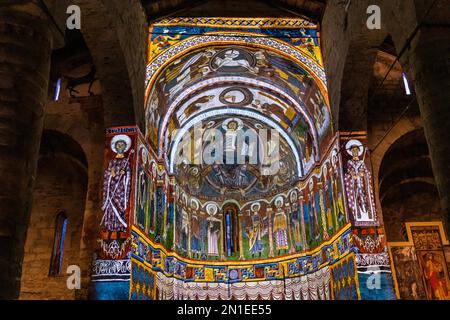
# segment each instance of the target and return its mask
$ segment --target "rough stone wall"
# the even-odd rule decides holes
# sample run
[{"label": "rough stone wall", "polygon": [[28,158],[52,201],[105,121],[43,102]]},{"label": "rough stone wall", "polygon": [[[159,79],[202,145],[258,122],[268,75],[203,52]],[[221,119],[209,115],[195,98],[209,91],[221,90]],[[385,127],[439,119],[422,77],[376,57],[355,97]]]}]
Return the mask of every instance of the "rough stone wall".
[{"label": "rough stone wall", "polygon": [[[102,95],[102,89],[97,83],[93,85],[94,96],[87,95],[87,84],[76,88],[81,94],[76,98],[71,98],[66,90],[67,82],[63,80],[61,93],[58,101],[47,100],[44,128],[64,135],[78,144],[85,158],[86,164],[81,172],[80,161],[63,154],[63,158],[46,158],[40,161],[40,165],[37,175],[38,184],[34,193],[33,209],[28,230],[27,244],[23,269],[25,274],[22,280],[21,299],[48,299],[53,298],[76,299],[86,299],[87,295],[92,255],[97,233],[97,222],[101,214],[100,205],[101,200],[103,152],[104,146],[104,129]],[[74,292],[66,289],[66,275],[59,277],[47,277],[53,241],[54,218],[58,212],[66,208],[67,214],[77,211],[76,235],[71,239],[74,250],[68,253],[63,269],[64,271],[68,263],[80,265],[82,274],[82,289]],[[47,161],[61,167],[61,173],[53,171],[46,165]],[[43,281],[49,282],[49,290],[39,291],[39,286],[44,287]],[[39,244],[38,253],[33,252],[32,243],[36,240]],[[77,66],[76,70],[89,70],[89,65]],[[83,191],[76,185],[83,182]],[[69,227],[76,228],[69,218]],[[79,177],[85,176],[87,180],[79,181]],[[35,263],[36,255],[40,255],[39,261]],[[68,185],[63,184],[67,180],[73,181]],[[40,232],[42,228],[46,229],[45,233]],[[64,162],[68,168],[64,170]],[[62,195],[58,202],[58,194]],[[74,194],[71,189],[77,189]],[[31,278],[36,279],[34,284]]]},{"label": "rough stone wall", "polygon": [[387,239],[389,242],[398,242],[405,241],[404,230],[405,222],[442,221],[442,213],[436,191],[427,193],[423,191],[419,193],[405,194],[403,198],[383,206],[383,214]]},{"label": "rough stone wall", "polygon": [[[20,299],[74,299],[75,291],[68,289],[66,285],[67,277],[66,270],[69,265],[78,265],[81,233],[83,222],[83,216],[86,193],[87,179],[86,169],[72,158],[64,155],[44,156],[39,159],[37,180],[33,196],[33,207],[26,240],[21,287]],[[55,219],[60,212],[64,212],[68,218],[67,229],[64,245],[62,271],[59,276],[49,276],[49,270],[55,233]]]}]

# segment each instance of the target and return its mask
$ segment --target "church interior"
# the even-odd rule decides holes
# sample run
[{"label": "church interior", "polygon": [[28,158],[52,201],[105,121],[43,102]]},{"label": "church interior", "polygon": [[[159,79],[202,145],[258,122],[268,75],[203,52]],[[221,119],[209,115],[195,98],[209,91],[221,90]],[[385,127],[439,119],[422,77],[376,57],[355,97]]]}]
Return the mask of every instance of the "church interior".
[{"label": "church interior", "polygon": [[[6,0],[0,2],[0,177],[0,300],[450,300],[450,105],[450,0]],[[68,23],[78,15],[80,26],[71,28]]]}]

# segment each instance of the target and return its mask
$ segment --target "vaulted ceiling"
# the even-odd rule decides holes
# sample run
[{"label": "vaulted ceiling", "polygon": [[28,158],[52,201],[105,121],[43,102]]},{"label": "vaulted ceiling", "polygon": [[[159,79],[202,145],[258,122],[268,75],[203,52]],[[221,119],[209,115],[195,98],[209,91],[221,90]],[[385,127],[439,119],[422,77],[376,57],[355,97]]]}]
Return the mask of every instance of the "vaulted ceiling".
[{"label": "vaulted ceiling", "polygon": [[[203,13],[203,16],[244,16],[249,14],[254,17],[259,15],[272,16],[276,16],[303,15],[315,20],[320,21],[323,15],[326,4],[326,0],[235,0],[141,0],[141,1],[147,12],[149,20],[153,20],[170,15],[188,16],[192,14],[198,14]],[[248,7],[252,10],[243,10]]]}]

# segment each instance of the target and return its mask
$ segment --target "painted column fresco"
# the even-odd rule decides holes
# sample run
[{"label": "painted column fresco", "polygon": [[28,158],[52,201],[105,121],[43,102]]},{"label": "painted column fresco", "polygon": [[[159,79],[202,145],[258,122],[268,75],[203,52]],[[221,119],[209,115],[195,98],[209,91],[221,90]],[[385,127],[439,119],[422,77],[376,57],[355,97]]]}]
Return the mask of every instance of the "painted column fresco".
[{"label": "painted column fresco", "polygon": [[366,132],[346,134],[348,133],[340,133],[345,189],[347,201],[347,208],[353,231],[353,239],[361,298],[369,300],[378,300],[395,299],[395,294],[391,270],[391,264],[383,224],[375,204],[371,165],[369,152],[366,146]]},{"label": "painted column fresco", "polygon": [[135,172],[137,148],[137,139],[138,131],[136,127],[120,127],[107,129],[106,138],[103,190],[102,214],[99,224],[100,231],[98,241],[98,245],[94,259],[92,274],[92,285],[91,296],[96,299],[128,299],[131,265],[131,228],[134,211],[134,200],[137,195],[139,206],[138,211],[140,212],[147,194],[146,189],[136,195],[135,184],[137,180],[143,185],[142,177],[137,178]]}]

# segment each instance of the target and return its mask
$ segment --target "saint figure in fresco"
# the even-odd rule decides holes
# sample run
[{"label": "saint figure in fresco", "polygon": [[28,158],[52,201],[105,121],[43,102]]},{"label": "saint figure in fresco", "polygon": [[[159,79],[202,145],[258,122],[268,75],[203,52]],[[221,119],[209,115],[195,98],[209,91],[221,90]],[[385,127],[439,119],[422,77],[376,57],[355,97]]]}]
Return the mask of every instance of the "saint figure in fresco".
[{"label": "saint figure in fresco", "polygon": [[349,205],[350,209],[353,213],[354,218],[358,221],[374,221],[374,211],[375,213],[374,202],[372,197],[371,178],[371,174],[364,161],[365,157],[365,149],[359,140],[352,140],[347,143],[346,147],[347,151],[352,157],[347,163],[347,172],[345,175],[345,181],[347,190]]},{"label": "saint figure in fresco", "polygon": [[309,221],[311,239],[316,240],[319,238],[319,229],[317,215],[317,211],[315,198],[314,187],[314,182],[311,180],[309,183],[309,195],[307,200],[308,202],[308,215]]},{"label": "saint figure in fresco", "polygon": [[276,249],[278,250],[278,254],[280,254],[282,250],[288,250],[287,226],[287,219],[286,215],[282,209],[283,202],[279,198],[277,202],[276,200],[277,211],[274,218],[274,230]]},{"label": "saint figure in fresco", "polygon": [[290,196],[291,204],[292,208],[291,215],[291,233],[293,236],[293,247],[291,248],[291,252],[295,252],[295,250],[298,250],[302,248],[301,223],[301,210],[299,205],[298,204],[298,195],[297,191],[293,191]]},{"label": "saint figure in fresco", "polygon": [[206,219],[207,237],[207,247],[208,247],[207,251],[209,257],[219,257],[220,253],[219,252],[219,241],[221,234],[219,225],[221,220],[216,217],[218,210],[218,206],[214,204],[210,203],[210,204],[206,205],[206,211],[209,217]]},{"label": "saint figure in fresco", "polygon": [[447,283],[446,275],[444,270],[445,266],[443,266],[441,262],[436,259],[434,253],[430,252],[424,257],[426,260],[424,270],[424,275],[427,281],[428,288],[428,292],[430,292],[433,300],[446,300],[450,299]]},{"label": "saint figure in fresco", "polygon": [[150,96],[150,98],[146,111],[145,110],[146,115],[146,119],[148,119],[147,123],[146,124],[146,129],[147,137],[151,139],[156,143],[156,139],[158,130],[159,123],[161,118],[158,108],[159,103],[158,96],[156,91],[153,91]]},{"label": "saint figure in fresco", "polygon": [[127,230],[128,225],[126,221],[126,211],[129,206],[129,201],[131,189],[131,182],[132,170],[130,161],[130,157],[134,150],[129,153],[128,157],[125,157],[125,153],[131,148],[131,138],[125,135],[116,135],[111,142],[111,148],[116,154],[115,158],[110,161],[107,169],[104,174],[104,179],[103,202],[102,208],[103,214],[100,225],[108,231],[113,232],[123,232]]},{"label": "saint figure in fresco", "polygon": [[185,209],[183,207],[182,210],[182,214],[181,233],[181,251],[182,253],[186,253],[188,248],[189,228],[189,216]]},{"label": "saint figure in fresco", "polygon": [[208,226],[208,231],[207,235],[208,241],[208,256],[217,257],[219,256],[219,244],[220,230],[216,228],[215,227],[213,221],[209,221]]},{"label": "saint figure in fresco", "polygon": [[148,202],[148,181],[149,179],[145,171],[147,164],[148,157],[147,150],[141,146],[139,153],[138,178],[137,189],[136,223],[144,232],[146,227],[146,217]]},{"label": "saint figure in fresco", "polygon": [[264,234],[264,230],[263,225],[261,219],[259,215],[260,203],[254,203],[251,208],[252,213],[251,216],[251,225],[247,229],[247,236],[249,240],[249,251],[253,257],[257,256],[261,257],[262,253],[264,249],[262,238]]},{"label": "saint figure in fresco", "polygon": [[325,204],[324,200],[323,191],[321,188],[319,191],[319,203],[320,213],[322,221],[322,225],[324,241],[329,239],[329,237],[327,229],[327,216]]},{"label": "saint figure in fresco", "polygon": [[332,205],[333,202],[332,193],[331,168],[327,163],[326,167],[326,171],[324,174],[324,179],[325,181],[324,186],[325,190],[324,194],[325,200],[325,206],[327,214],[327,221],[328,229],[329,231],[334,230],[337,224],[336,219],[336,214],[333,210]]},{"label": "saint figure in fresco", "polygon": [[137,203],[137,223],[140,228],[144,230],[145,230],[146,222],[145,220],[146,216],[148,196],[148,179],[143,169],[144,168],[139,168],[138,188]]},{"label": "saint figure in fresco", "polygon": [[341,226],[345,223],[345,218],[344,203],[342,190],[342,186],[340,180],[341,175],[339,165],[338,151],[335,149],[332,154],[332,168],[333,166],[331,177],[332,175],[332,189],[333,205],[336,217],[337,217],[338,225]]},{"label": "saint figure in fresco", "polygon": [[201,250],[200,233],[200,223],[199,219],[196,215],[192,215],[191,224],[191,254],[195,257],[200,257]]},{"label": "saint figure in fresco", "polygon": [[260,257],[263,251],[263,247],[261,229],[260,219],[258,215],[256,214],[252,216],[252,225],[248,230],[247,232],[249,240],[249,250],[253,258],[255,255]]}]

